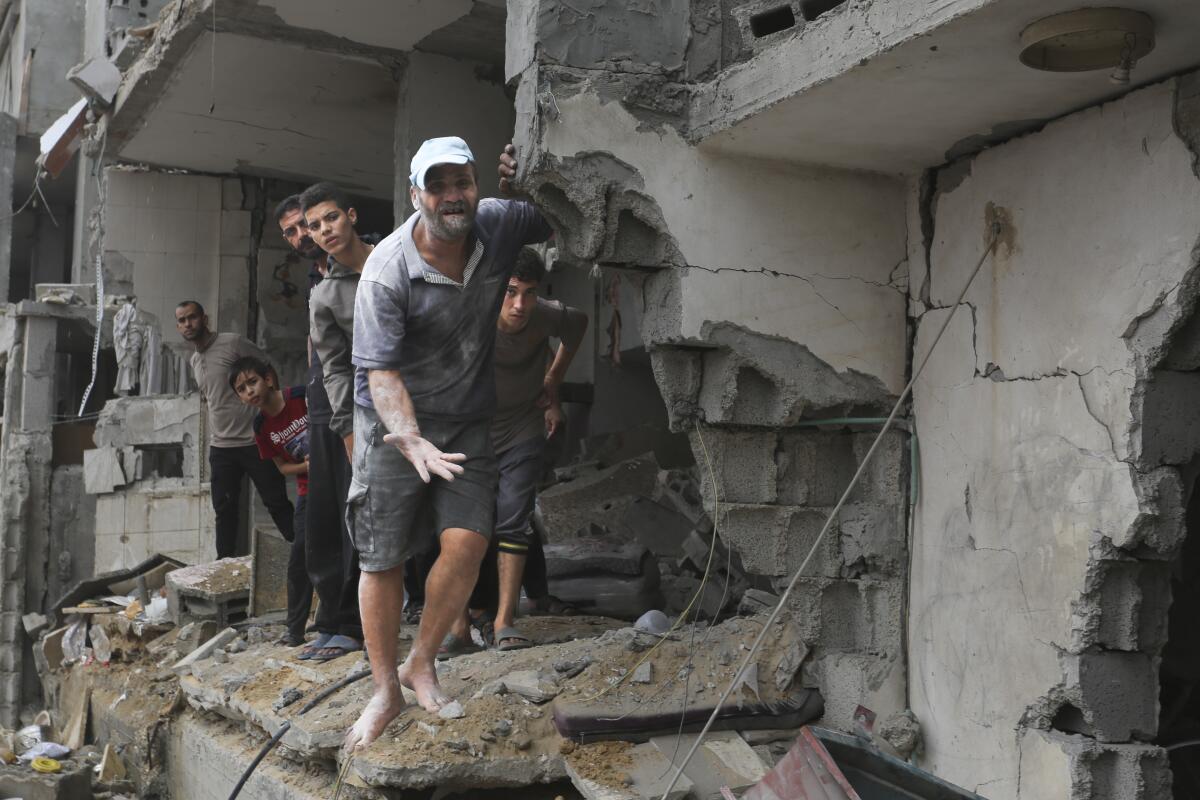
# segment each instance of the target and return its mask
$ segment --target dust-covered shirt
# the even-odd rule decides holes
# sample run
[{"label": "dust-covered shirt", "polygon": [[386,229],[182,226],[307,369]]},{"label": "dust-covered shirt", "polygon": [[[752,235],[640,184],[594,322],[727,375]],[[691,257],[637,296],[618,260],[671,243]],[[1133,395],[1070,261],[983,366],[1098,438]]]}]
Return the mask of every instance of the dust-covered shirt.
[{"label": "dust-covered shirt", "polygon": [[251,356],[268,361],[264,352],[246,338],[232,333],[218,333],[206,349],[192,354],[190,360],[195,379],[208,407],[209,444],[213,447],[226,448],[251,446],[255,444],[252,426],[255,411],[241,402],[229,384],[229,369],[235,361],[244,356]]},{"label": "dust-covered shirt", "polygon": [[545,435],[544,410],[536,405],[543,388],[544,377],[552,356],[549,337],[559,338],[568,350],[577,351],[587,324],[586,314],[556,301],[538,298],[527,324],[521,331],[513,333],[497,330],[495,346],[495,369],[497,406],[492,425],[492,439],[495,452],[500,453],[529,439]]},{"label": "dust-covered shirt", "polygon": [[355,403],[373,409],[366,374],[370,369],[398,371],[419,416],[460,421],[491,418],[495,408],[494,349],[497,319],[509,276],[522,246],[546,240],[553,232],[536,207],[525,201],[486,199],[479,202],[473,230],[473,247],[460,285],[422,260],[412,235],[420,213],[415,213],[370,253],[359,282],[355,304],[352,360],[356,367]]}]

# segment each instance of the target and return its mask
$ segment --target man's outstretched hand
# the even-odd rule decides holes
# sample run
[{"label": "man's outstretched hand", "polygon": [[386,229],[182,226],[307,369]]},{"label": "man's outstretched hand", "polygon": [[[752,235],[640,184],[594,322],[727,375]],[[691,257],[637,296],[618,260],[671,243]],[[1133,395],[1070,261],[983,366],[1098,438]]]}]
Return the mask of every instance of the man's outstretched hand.
[{"label": "man's outstretched hand", "polygon": [[467,460],[464,453],[444,453],[427,440],[418,435],[389,433],[384,436],[383,443],[395,446],[412,463],[423,482],[429,483],[432,475],[451,481],[458,475],[463,474],[464,470],[460,462]]},{"label": "man's outstretched hand", "polygon": [[507,144],[500,156],[498,170],[500,192],[505,195],[516,194],[515,182],[518,166],[516,158],[516,150],[514,145]]}]

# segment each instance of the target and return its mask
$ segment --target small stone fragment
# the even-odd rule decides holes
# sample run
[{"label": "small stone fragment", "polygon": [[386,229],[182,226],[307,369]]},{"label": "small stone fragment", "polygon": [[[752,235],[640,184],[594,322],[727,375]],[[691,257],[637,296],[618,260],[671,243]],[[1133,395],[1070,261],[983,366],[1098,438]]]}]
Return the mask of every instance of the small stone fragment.
[{"label": "small stone fragment", "polygon": [[496,736],[490,732],[484,731],[479,734],[479,739],[485,742],[493,743],[497,741]]},{"label": "small stone fragment", "polygon": [[466,716],[463,706],[456,700],[452,700],[441,708],[438,713],[439,718],[446,720],[462,718]]},{"label": "small stone fragment", "polygon": [[514,736],[511,741],[513,745],[517,750],[522,751],[528,750],[531,747],[532,741],[527,735],[522,734]]},{"label": "small stone fragment", "polygon": [[634,670],[630,679],[631,683],[638,684],[648,684],[652,682],[652,663],[647,661],[638,665]]},{"label": "small stone fragment", "polygon": [[733,654],[727,648],[722,648],[718,654],[717,659],[717,663],[722,666],[728,666],[733,662],[734,658]]},{"label": "small stone fragment", "polygon": [[444,746],[453,751],[458,752],[465,752],[470,749],[470,745],[465,739],[459,738],[450,738],[443,742]]},{"label": "small stone fragment", "polygon": [[246,640],[243,638],[238,638],[229,643],[225,648],[226,652],[234,654],[244,652],[248,646]]},{"label": "small stone fragment", "polygon": [[495,735],[502,737],[508,737],[512,732],[513,728],[510,720],[502,719],[495,723],[492,730]]},{"label": "small stone fragment", "polygon": [[572,739],[564,739],[559,746],[560,754],[567,755],[575,751],[577,745]]},{"label": "small stone fragment", "polygon": [[439,731],[439,727],[422,721],[417,721],[416,726],[421,731],[432,737],[435,737]]},{"label": "small stone fragment", "polygon": [[279,711],[288,706],[294,703],[302,697],[303,693],[294,687],[288,687],[281,691],[279,697],[272,706],[275,711]]}]

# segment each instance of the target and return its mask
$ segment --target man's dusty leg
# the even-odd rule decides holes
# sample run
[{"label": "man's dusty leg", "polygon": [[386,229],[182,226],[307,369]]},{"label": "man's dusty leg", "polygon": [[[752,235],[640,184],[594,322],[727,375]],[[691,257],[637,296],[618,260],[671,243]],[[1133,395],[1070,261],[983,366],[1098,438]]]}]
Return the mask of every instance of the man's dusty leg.
[{"label": "man's dusty leg", "polygon": [[[400,682],[416,693],[419,704],[428,711],[437,712],[448,700],[437,681],[435,665],[437,651],[446,634],[464,615],[469,597],[478,575],[479,567],[488,546],[488,540],[479,533],[459,528],[449,528],[440,535],[441,552],[427,579],[425,605],[416,639],[408,656],[399,671]],[[374,652],[371,663],[374,669]]]},{"label": "man's dusty leg", "polygon": [[526,556],[501,550],[498,554],[497,567],[498,571],[499,593],[498,607],[495,622],[496,630],[512,626],[516,614],[524,571]]},{"label": "man's dusty leg", "polygon": [[404,701],[396,668],[397,662],[398,638],[402,615],[403,593],[403,565],[381,572],[363,572],[360,577],[359,601],[365,640],[370,662],[374,687],[374,695],[346,736],[347,750],[368,746],[404,708]]}]

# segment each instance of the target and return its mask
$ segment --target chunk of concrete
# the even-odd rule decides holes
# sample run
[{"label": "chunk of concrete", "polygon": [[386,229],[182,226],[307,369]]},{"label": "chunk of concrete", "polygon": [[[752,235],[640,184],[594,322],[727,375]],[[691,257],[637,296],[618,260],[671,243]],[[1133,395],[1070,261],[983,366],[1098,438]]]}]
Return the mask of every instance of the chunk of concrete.
[{"label": "chunk of concrete", "polygon": [[[607,776],[612,782],[601,782],[587,776],[573,761],[580,757],[581,749],[577,749],[572,756],[565,759],[566,771],[575,788],[588,800],[646,800],[662,798],[675,773],[675,769],[653,744],[645,743],[631,747],[629,753],[632,763],[627,776]],[[667,800],[681,800],[693,796],[693,782],[684,774],[679,777],[670,793],[666,795]]]},{"label": "chunk of concrete", "polygon": [[191,671],[192,665],[209,657],[219,648],[230,642],[239,635],[234,628],[226,628],[217,634],[172,666],[172,671],[180,675],[186,674]]},{"label": "chunk of concrete", "polygon": [[36,612],[32,612],[22,616],[22,623],[27,634],[31,637],[35,637],[48,627],[49,621],[45,615]]},{"label": "chunk of concrete", "polygon": [[[701,800],[720,800],[723,785],[738,794],[760,781],[767,771],[766,765],[745,740],[734,731],[710,732],[685,768],[684,773],[695,785],[695,797]],[[683,760],[695,742],[695,734],[680,736],[654,737],[651,742],[665,758],[673,763],[672,772]]]},{"label": "chunk of concrete", "polygon": [[111,106],[122,79],[122,72],[107,58],[95,57],[70,69],[66,77],[87,96],[99,101],[106,107]]},{"label": "chunk of concrete", "polygon": [[115,488],[126,484],[126,478],[120,462],[118,450],[112,447],[101,447],[84,451],[84,481],[85,491],[90,494],[100,494],[111,493]]},{"label": "chunk of concrete", "polygon": [[506,675],[500,680],[507,688],[508,692],[518,695],[536,703],[542,703],[547,702],[557,696],[560,689],[554,680],[536,670],[519,670]]}]

